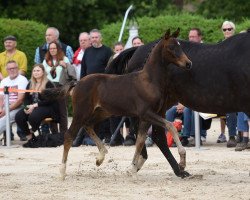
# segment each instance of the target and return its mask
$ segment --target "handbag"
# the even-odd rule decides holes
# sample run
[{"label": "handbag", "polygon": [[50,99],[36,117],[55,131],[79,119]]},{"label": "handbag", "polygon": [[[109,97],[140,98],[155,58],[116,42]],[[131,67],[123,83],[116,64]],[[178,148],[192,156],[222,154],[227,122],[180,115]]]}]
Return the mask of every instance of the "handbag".
[{"label": "handbag", "polygon": [[59,84],[62,85],[64,85],[69,82],[74,80],[75,81],[77,80],[76,76],[76,72],[74,67],[71,64],[67,63],[67,67],[62,69],[61,75],[59,80]]}]

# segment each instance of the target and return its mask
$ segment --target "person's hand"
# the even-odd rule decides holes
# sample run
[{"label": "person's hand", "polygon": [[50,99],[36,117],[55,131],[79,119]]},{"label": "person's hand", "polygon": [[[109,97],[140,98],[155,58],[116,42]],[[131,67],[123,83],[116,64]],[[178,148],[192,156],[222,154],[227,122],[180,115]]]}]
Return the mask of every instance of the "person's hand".
[{"label": "person's hand", "polygon": [[59,65],[65,68],[67,67],[67,65],[64,61],[60,60],[62,61],[59,61]]},{"label": "person's hand", "polygon": [[178,103],[177,107],[176,105],[176,112],[179,113],[183,113],[185,106],[184,107],[181,103]]},{"label": "person's hand", "polygon": [[24,112],[27,114],[31,114],[35,107],[34,104],[29,104],[31,105],[27,105],[27,108],[29,109],[24,109]]}]

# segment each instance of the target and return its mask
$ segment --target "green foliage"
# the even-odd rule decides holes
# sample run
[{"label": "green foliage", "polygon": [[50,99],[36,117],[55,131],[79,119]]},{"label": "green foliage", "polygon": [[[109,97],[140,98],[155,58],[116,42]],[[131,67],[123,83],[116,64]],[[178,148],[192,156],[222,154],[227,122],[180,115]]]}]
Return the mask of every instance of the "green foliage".
[{"label": "green foliage", "polygon": [[[188,33],[191,28],[196,27],[200,28],[203,33],[203,41],[206,43],[215,43],[222,39],[223,35],[221,31],[221,26],[224,19],[220,18],[221,19],[207,19],[201,16],[184,13],[185,14],[171,15],[163,15],[151,18],[147,17],[138,18],[139,28],[139,34],[143,39],[145,43],[152,41],[161,37],[168,28],[169,28],[173,31],[179,27],[181,27],[180,38],[188,40]],[[104,42],[111,47],[118,39],[122,22],[118,22],[106,26],[101,30],[104,38]],[[236,24],[237,28],[236,32],[240,32],[242,30],[249,28],[250,20],[244,20],[240,25]],[[128,29],[125,29],[122,41],[125,44],[128,38]]]},{"label": "green foliage", "polygon": [[91,29],[96,28],[101,29],[104,25],[118,20],[122,20],[125,12],[129,5],[133,4],[135,8],[134,10],[137,16],[143,16],[147,13],[147,16],[156,16],[161,11],[165,9],[171,1],[169,0],[132,0],[128,1],[120,0],[70,0],[55,0],[57,1],[49,0],[25,0],[21,1],[11,0],[3,2],[0,6],[0,16],[10,18],[14,18],[34,20],[48,25],[57,27],[60,32],[60,39],[67,44],[71,45],[75,50],[78,46],[78,37],[79,33],[85,31],[89,32]]},{"label": "green foliage", "polygon": [[198,14],[200,14],[208,18],[214,18],[221,17],[228,20],[236,22],[239,22],[243,20],[250,17],[250,11],[249,13],[250,7],[250,1],[248,0],[240,0],[242,1],[236,0],[207,0],[202,2],[198,8]]},{"label": "green foliage", "polygon": [[[29,76],[31,67],[33,66],[34,62],[35,49],[39,46],[44,43],[44,35],[46,28],[46,26],[40,23],[35,22],[33,21],[29,21],[23,20],[23,21],[15,19],[1,19],[0,17],[0,38],[2,39],[8,35],[14,35],[17,39],[17,48],[25,53],[27,57],[28,61],[28,78]],[[2,41],[0,44],[0,50],[1,52],[5,50],[4,46]]]}]

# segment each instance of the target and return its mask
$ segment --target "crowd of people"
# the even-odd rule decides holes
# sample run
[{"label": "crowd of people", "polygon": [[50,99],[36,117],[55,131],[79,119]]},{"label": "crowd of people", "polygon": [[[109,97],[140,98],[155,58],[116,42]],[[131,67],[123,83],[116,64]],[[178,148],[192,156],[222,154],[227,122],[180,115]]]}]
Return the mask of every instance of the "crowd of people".
[{"label": "crowd of people", "polygon": [[[79,34],[79,47],[74,53],[72,47],[60,41],[58,28],[50,27],[46,29],[45,38],[45,43],[36,48],[31,76],[29,80],[27,78],[27,58],[24,52],[17,49],[17,40],[15,36],[9,35],[4,38],[4,43],[5,51],[0,54],[0,88],[8,87],[19,89],[19,92],[10,92],[10,124],[17,123],[17,133],[21,141],[27,141],[22,147],[31,147],[36,140],[35,132],[40,129],[47,132],[48,127],[42,123],[45,118],[52,118],[53,120],[49,128],[52,133],[57,133],[64,134],[68,127],[68,98],[63,98],[57,101],[50,101],[45,99],[40,95],[40,91],[47,88],[60,87],[70,80],[79,80],[87,75],[97,73],[104,73],[106,68],[110,62],[124,50],[124,45],[120,42],[114,44],[113,51],[102,43],[102,34],[98,29],[94,29],[89,32],[83,32]],[[216,142],[221,143],[227,142],[227,147],[235,147],[236,152],[248,148],[250,117],[244,113],[240,112],[238,113],[227,113],[225,117],[221,117],[221,132]],[[123,116],[114,116],[100,123],[95,129],[96,132],[101,139],[112,146],[123,145],[130,146],[135,144],[136,139],[135,134],[130,128],[130,118],[125,119],[127,134],[123,133],[122,126],[115,139],[110,141],[112,135],[115,131]],[[182,142],[183,146],[195,146],[194,131],[194,111],[179,103],[166,111],[166,119],[173,122],[177,119],[183,121],[182,138]],[[84,129],[81,129],[73,143],[75,147],[82,145],[95,145]],[[4,133],[6,129],[6,120],[4,104],[4,93],[0,91],[0,134]],[[224,35],[224,40],[232,36],[235,32],[235,25],[229,21],[225,21],[222,25],[221,29]],[[191,28],[188,35],[189,41],[192,42],[202,43],[202,31],[198,28]],[[205,120],[200,117],[201,144],[206,142],[207,130],[210,126],[212,120]],[[142,38],[137,36],[132,39],[132,46],[136,47],[144,44]],[[146,143],[147,146],[153,146],[153,141],[149,131]],[[230,139],[228,141],[225,135],[225,128],[227,124]],[[30,92],[22,91],[26,89]]]}]

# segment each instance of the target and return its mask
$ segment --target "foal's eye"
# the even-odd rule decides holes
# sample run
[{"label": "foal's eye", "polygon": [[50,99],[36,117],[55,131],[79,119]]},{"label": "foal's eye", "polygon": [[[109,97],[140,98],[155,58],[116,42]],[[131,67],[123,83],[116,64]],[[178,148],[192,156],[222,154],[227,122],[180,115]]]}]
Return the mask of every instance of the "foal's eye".
[{"label": "foal's eye", "polygon": [[175,46],[173,45],[169,45],[169,49],[172,51],[176,50],[175,49]]}]

